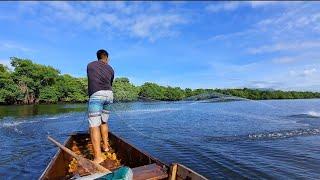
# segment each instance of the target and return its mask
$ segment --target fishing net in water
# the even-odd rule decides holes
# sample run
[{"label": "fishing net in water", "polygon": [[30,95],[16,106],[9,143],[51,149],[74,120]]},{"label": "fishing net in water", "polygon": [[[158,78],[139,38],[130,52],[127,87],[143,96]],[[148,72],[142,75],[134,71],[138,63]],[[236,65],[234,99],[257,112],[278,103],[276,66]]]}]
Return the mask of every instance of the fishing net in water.
[{"label": "fishing net in water", "polygon": [[[180,100],[173,101],[159,100],[161,98],[138,97],[140,105],[135,105],[135,103],[116,103],[111,105],[111,113],[117,121],[125,125],[126,132],[131,131],[136,135],[141,136],[142,138],[162,143],[175,137],[181,137],[185,133],[184,139],[191,138],[186,132],[195,133],[192,137],[192,141],[206,141],[216,139],[244,141],[247,140],[253,140],[296,137],[303,134],[304,136],[311,135],[319,131],[320,124],[317,124],[310,119],[318,117],[311,116],[308,109],[315,107],[311,105],[307,108],[298,107],[295,101],[285,100],[280,101],[272,100],[255,100],[234,96],[230,94],[211,91],[184,98]],[[177,131],[167,131],[174,128]],[[297,122],[303,125],[297,125]],[[116,125],[121,127],[121,124]],[[285,135],[280,135],[286,132]],[[300,108],[295,110],[293,108]],[[200,128],[202,132],[198,131]]]}]

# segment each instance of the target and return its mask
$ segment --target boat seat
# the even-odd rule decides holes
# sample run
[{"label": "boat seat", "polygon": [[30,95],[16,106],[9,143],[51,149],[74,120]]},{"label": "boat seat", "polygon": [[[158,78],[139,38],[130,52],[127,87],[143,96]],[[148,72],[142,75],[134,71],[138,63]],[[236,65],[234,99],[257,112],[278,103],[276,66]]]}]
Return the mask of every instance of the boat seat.
[{"label": "boat seat", "polygon": [[133,173],[133,179],[136,180],[158,179],[163,179],[168,177],[168,175],[163,169],[163,168],[155,163],[154,164],[146,165],[138,167],[132,169]]}]

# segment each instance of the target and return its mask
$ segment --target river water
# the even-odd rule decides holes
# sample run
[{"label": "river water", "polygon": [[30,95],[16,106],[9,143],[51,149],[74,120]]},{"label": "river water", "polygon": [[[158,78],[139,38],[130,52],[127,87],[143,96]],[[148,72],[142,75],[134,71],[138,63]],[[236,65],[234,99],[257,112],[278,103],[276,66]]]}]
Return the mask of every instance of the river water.
[{"label": "river water", "polygon": [[[257,101],[204,102],[149,102],[123,103],[113,104],[111,108],[112,113],[109,122],[111,130],[131,143],[166,163],[179,162],[191,168],[210,179],[218,178],[231,179],[255,179],[259,178],[272,179],[320,179],[320,99],[311,100],[279,100]],[[88,130],[88,124],[86,118],[86,104],[59,104],[57,105],[18,106],[0,106],[0,179],[37,179],[45,168],[54,154],[58,149],[46,140],[47,135],[51,135],[63,143],[70,132]]]}]

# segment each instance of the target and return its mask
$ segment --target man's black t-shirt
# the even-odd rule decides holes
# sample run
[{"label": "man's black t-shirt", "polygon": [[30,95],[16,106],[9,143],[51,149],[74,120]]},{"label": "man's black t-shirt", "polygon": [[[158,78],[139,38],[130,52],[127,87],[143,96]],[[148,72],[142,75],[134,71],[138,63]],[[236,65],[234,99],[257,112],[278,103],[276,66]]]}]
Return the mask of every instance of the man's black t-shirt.
[{"label": "man's black t-shirt", "polygon": [[112,90],[112,85],[114,77],[114,71],[110,65],[106,64],[101,61],[94,61],[90,63],[89,63],[87,67],[88,87],[88,93],[89,97],[94,93],[101,90]]}]

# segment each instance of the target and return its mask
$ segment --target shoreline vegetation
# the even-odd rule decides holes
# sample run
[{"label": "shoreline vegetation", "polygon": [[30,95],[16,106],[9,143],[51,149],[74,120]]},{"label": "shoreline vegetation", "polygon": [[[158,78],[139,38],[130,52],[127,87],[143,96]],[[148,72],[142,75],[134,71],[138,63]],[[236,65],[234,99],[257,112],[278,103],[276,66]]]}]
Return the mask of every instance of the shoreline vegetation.
[{"label": "shoreline vegetation", "polygon": [[[65,74],[61,74],[60,71],[52,67],[34,63],[31,60],[11,57],[11,64],[14,69],[12,70],[0,63],[0,105],[23,104],[47,104],[75,102],[86,102],[88,98],[87,95],[87,78],[78,78]],[[304,92],[292,91],[270,90],[248,89],[249,88],[237,89],[189,89],[191,88],[182,89],[178,87],[162,86],[151,82],[147,82],[140,86],[136,86],[131,83],[128,78],[123,77],[121,78],[116,78],[113,84],[114,97],[116,102],[126,102],[142,100],[143,101],[155,100],[166,101],[191,100],[205,100],[226,97],[225,100],[229,100],[233,98],[235,100],[246,99],[257,100],[280,99],[301,99],[320,98],[320,92]]]}]

